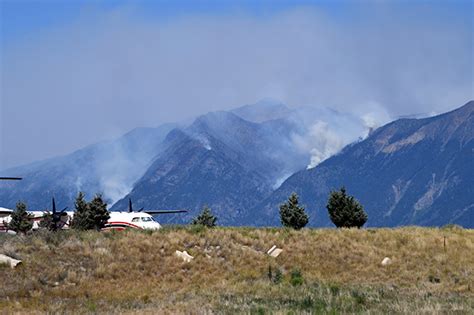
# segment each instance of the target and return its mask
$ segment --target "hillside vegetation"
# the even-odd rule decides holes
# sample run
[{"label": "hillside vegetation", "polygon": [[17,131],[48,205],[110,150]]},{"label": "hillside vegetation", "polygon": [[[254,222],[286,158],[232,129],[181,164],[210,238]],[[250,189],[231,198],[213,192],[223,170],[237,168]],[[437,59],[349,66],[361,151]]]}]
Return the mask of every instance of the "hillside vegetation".
[{"label": "hillside vegetation", "polygon": [[[56,233],[43,231],[24,236],[0,235],[0,252],[23,260],[23,264],[15,269],[0,265],[0,311],[6,313],[60,312],[65,313],[214,313],[355,313],[470,313],[474,308],[474,230],[455,228],[343,229],[304,229],[297,231],[287,229],[227,228],[204,229],[200,226],[187,227],[168,227],[159,231],[87,232],[63,231]],[[185,250],[195,258],[187,264],[174,255],[176,250]],[[265,254],[273,244],[284,250],[276,259]],[[385,266],[380,265],[384,257],[391,257],[392,264]]]}]

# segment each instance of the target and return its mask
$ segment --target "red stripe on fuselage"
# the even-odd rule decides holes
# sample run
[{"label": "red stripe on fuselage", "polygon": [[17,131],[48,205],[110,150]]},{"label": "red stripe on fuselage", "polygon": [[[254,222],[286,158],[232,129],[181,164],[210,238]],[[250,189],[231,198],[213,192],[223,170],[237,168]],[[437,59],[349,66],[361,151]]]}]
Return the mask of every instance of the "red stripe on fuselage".
[{"label": "red stripe on fuselage", "polygon": [[128,222],[118,221],[113,221],[111,222],[107,222],[106,225],[125,225],[129,226],[133,228],[140,229],[144,229],[141,227]]},{"label": "red stripe on fuselage", "polygon": [[101,229],[101,231],[105,231],[106,233],[106,231],[115,230],[121,231],[127,229],[123,227],[105,227]]}]

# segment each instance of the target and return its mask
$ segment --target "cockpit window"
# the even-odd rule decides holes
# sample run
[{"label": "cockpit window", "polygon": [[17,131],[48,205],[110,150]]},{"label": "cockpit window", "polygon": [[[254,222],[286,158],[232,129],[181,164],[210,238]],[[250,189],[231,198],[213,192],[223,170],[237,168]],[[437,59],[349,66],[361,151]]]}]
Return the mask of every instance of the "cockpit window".
[{"label": "cockpit window", "polygon": [[132,222],[139,222],[140,218],[138,217],[136,217],[132,219]]},{"label": "cockpit window", "polygon": [[141,220],[144,222],[149,222],[153,221],[152,218],[148,217],[141,217]]}]

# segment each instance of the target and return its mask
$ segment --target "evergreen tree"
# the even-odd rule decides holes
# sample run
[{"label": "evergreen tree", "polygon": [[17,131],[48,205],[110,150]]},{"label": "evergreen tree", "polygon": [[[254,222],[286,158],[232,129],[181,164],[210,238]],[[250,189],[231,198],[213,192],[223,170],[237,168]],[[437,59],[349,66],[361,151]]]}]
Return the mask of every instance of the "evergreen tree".
[{"label": "evergreen tree", "polygon": [[363,226],[367,221],[368,217],[364,210],[362,205],[352,196],[347,195],[344,186],[338,191],[331,191],[327,206],[329,216],[332,222],[338,227],[355,227],[359,228]]},{"label": "evergreen tree", "polygon": [[214,227],[216,224],[217,219],[212,213],[210,208],[209,207],[205,206],[201,212],[197,217],[193,219],[192,224],[195,225],[201,225],[209,227]]},{"label": "evergreen tree", "polygon": [[22,233],[24,234],[31,229],[33,225],[32,220],[33,216],[28,213],[26,204],[22,202],[17,202],[15,211],[11,214],[11,220],[8,224],[8,229],[12,230],[18,233]]},{"label": "evergreen tree", "polygon": [[83,192],[79,192],[76,198],[75,203],[75,211],[73,219],[71,223],[71,227],[75,229],[82,230],[87,230],[92,225],[89,221],[88,223],[90,217],[88,213],[89,213],[89,206],[85,200],[84,198],[85,196]]},{"label": "evergreen tree", "polygon": [[280,206],[280,214],[281,224],[286,227],[290,227],[295,229],[299,229],[303,228],[307,224],[309,220],[308,216],[305,212],[305,208],[298,205],[298,196],[296,193],[292,193],[287,202],[281,205]]},{"label": "evergreen tree", "polygon": [[92,229],[99,230],[103,228],[109,219],[110,217],[109,213],[107,209],[107,205],[104,201],[101,194],[96,194],[95,196],[89,204],[90,214],[92,218],[93,224],[93,225]]},{"label": "evergreen tree", "polygon": [[87,203],[84,197],[84,193],[80,192],[76,198],[75,205],[76,210],[71,225],[72,228],[82,230],[93,230],[91,229],[99,230],[104,227],[107,221],[110,217],[107,208],[107,204],[103,200],[101,195],[99,194],[96,195],[91,202]]}]

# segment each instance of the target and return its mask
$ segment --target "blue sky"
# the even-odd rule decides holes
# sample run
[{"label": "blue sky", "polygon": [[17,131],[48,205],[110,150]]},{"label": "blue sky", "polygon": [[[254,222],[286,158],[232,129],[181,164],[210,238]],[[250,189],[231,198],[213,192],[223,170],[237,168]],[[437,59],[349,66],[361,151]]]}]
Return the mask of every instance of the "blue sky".
[{"label": "blue sky", "polygon": [[2,22],[2,39],[8,42],[19,38],[23,38],[46,28],[58,27],[80,17],[84,12],[97,13],[125,7],[132,8],[140,13],[143,18],[152,18],[169,19],[197,14],[228,15],[239,13],[244,13],[263,18],[273,14],[297,7],[316,7],[323,10],[334,18],[342,20],[351,18],[358,10],[362,10],[389,2],[395,7],[409,10],[413,7],[425,7],[432,10],[443,10],[445,19],[463,19],[467,21],[472,19],[473,9],[472,1],[466,0],[442,1],[429,0],[423,1],[390,1],[364,0],[354,1],[332,0],[328,1],[308,0],[304,1],[292,0],[242,0],[238,1],[224,0],[140,0],[133,1],[119,0],[74,0],[68,1],[54,0],[1,0]]},{"label": "blue sky", "polygon": [[462,105],[473,97],[473,1],[467,1],[195,1],[50,1],[0,0],[1,20],[0,72],[1,76],[0,115],[0,169],[70,152],[88,144],[118,136],[137,126],[154,126],[166,122],[183,120],[214,110],[226,109],[255,102],[266,97],[278,99],[291,106],[326,106],[361,116],[370,115],[382,123],[402,115],[443,112]]},{"label": "blue sky", "polygon": [[183,1],[161,0],[154,1],[150,0],[134,1],[114,0],[106,1],[74,0],[70,1],[50,0],[2,0],[2,23],[4,40],[9,41],[19,37],[26,37],[30,34],[45,28],[58,27],[80,17],[84,11],[95,12],[112,10],[123,7],[133,8],[141,13],[144,18],[159,18],[163,19],[196,14],[230,15],[241,12],[263,17],[273,13],[293,7],[305,5],[315,5],[337,14],[350,4],[346,1],[226,1],[213,1],[205,0]]}]

